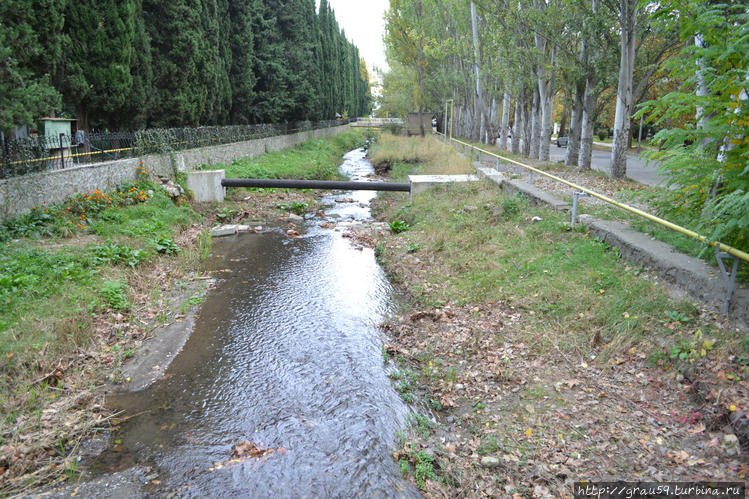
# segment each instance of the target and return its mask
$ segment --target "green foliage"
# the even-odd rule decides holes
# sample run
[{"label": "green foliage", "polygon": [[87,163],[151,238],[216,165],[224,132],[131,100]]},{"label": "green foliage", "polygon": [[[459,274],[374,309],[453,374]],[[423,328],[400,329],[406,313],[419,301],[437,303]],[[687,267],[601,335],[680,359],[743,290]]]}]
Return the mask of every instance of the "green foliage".
[{"label": "green foliage", "polygon": [[302,202],[294,201],[290,203],[281,203],[277,205],[277,207],[286,211],[294,213],[298,215],[303,215],[307,211],[309,204]]},{"label": "green foliage", "polygon": [[[662,169],[668,176],[670,184],[679,187],[674,190],[671,202],[663,205],[665,214],[681,214],[694,221],[693,228],[714,241],[719,240],[745,250],[749,247],[749,136],[746,132],[749,121],[746,69],[749,64],[749,13],[738,3],[709,3],[690,0],[679,3],[674,10],[661,14],[663,21],[678,29],[685,44],[680,56],[669,60],[668,67],[673,81],[683,82],[678,89],[645,104],[639,114],[644,114],[659,127],[664,127],[653,139],[660,144],[660,150],[649,153],[648,157],[662,162]],[[700,46],[693,42],[695,36],[705,42]],[[677,127],[672,123],[685,123]]]},{"label": "green foliage", "polygon": [[51,253],[37,249],[18,249],[4,248],[0,255],[0,331],[7,329],[17,318],[25,313],[28,300],[52,296],[62,288],[77,284],[90,284],[94,275],[93,262],[84,256],[63,252]]},{"label": "green foliage", "polygon": [[48,0],[3,0],[0,5],[0,58],[3,62],[0,66],[0,130],[8,130],[17,125],[31,125],[38,118],[60,109],[61,96],[52,79],[59,69],[63,38],[61,34],[64,21],[64,3]]},{"label": "green foliage", "polygon": [[410,227],[408,223],[400,219],[396,219],[398,220],[391,221],[388,225],[390,229],[394,234],[398,234],[407,231]]},{"label": "green foliage", "polygon": [[339,27],[329,6],[323,1],[317,13],[314,0],[250,0],[243,2],[224,0],[178,0],[167,2],[152,0],[89,0],[57,2],[50,0],[8,0],[0,3],[0,58],[4,62],[0,70],[0,129],[9,130],[18,125],[31,124],[40,117],[61,109],[78,119],[78,127],[87,131],[92,127],[113,129],[224,124],[271,123],[332,119],[338,114],[352,116],[369,114],[371,103],[368,74],[356,48]]},{"label": "green foliage", "polygon": [[[364,141],[362,134],[357,131],[351,131],[338,134],[328,139],[315,139],[307,141],[297,147],[266,154],[253,158],[245,158],[235,161],[230,165],[221,165],[226,171],[227,177],[317,179],[321,180],[342,178],[338,171],[340,156],[342,152],[361,146]],[[218,167],[214,164],[211,168]]]},{"label": "green foliage", "polygon": [[129,309],[130,305],[127,294],[127,285],[118,280],[109,280],[103,282],[99,289],[99,294],[108,306],[114,310],[125,311]]},{"label": "green foliage", "polygon": [[124,264],[134,269],[136,266],[147,258],[146,252],[142,250],[136,249],[126,246],[122,246],[115,243],[111,243],[101,246],[95,246],[92,250],[95,265],[100,265],[105,263],[112,264]]},{"label": "green foliage", "polygon": [[418,487],[423,490],[427,480],[437,480],[437,477],[434,471],[434,466],[432,457],[427,454],[423,451],[419,451],[415,457],[415,463],[414,478]]},{"label": "green foliage", "polygon": [[162,254],[173,255],[179,253],[179,246],[169,237],[159,237],[154,240],[154,246],[157,252]]}]

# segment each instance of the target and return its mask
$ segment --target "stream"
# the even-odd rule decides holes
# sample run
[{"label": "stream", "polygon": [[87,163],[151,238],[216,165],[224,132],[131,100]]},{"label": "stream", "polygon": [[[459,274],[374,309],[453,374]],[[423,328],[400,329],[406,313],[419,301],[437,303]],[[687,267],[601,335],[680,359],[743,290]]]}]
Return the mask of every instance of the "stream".
[{"label": "stream", "polygon": [[[405,426],[409,410],[391,385],[383,364],[382,337],[376,326],[392,312],[393,290],[370,249],[357,249],[338,231],[320,228],[318,218],[300,238],[289,238],[281,229],[214,240],[213,253],[206,265],[218,279],[216,288],[207,295],[191,337],[162,378],[144,391],[115,394],[108,399],[108,407],[132,416],[112,435],[112,446],[86,467],[91,473],[108,474],[140,466],[148,471],[148,483],[140,493],[162,497],[171,493],[189,497],[410,497],[419,495],[412,483],[403,479],[390,453],[396,444],[396,431]],[[324,196],[325,214],[342,226],[371,218],[368,203],[377,194],[373,191],[358,191]],[[374,171],[362,148],[345,154],[341,172],[355,180],[363,180]],[[228,463],[236,445],[248,441],[272,453]]]}]

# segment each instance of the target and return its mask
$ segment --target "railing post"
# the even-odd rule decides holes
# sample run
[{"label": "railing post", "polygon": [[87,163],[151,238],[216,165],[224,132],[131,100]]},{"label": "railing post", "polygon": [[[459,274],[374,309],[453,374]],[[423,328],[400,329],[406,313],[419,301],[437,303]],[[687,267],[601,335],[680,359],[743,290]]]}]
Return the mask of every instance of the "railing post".
[{"label": "railing post", "polygon": [[63,169],[65,168],[64,159],[64,153],[63,142],[64,134],[60,132],[59,137],[60,153],[61,163],[61,167],[59,168]]},{"label": "railing post", "polygon": [[[739,260],[736,256],[720,251],[719,247],[717,244],[715,248],[716,259],[720,268],[722,276],[726,285],[726,294],[724,303],[721,311],[724,319],[728,316],[730,305],[736,286],[736,277],[738,269]],[[733,262],[731,272],[729,273],[725,265],[723,259],[731,258]]]},{"label": "railing post", "polygon": [[582,192],[573,192],[573,203],[571,217],[571,226],[575,227],[574,226],[577,220],[577,215],[578,201],[579,197],[585,197],[590,196],[586,193],[581,191]]}]

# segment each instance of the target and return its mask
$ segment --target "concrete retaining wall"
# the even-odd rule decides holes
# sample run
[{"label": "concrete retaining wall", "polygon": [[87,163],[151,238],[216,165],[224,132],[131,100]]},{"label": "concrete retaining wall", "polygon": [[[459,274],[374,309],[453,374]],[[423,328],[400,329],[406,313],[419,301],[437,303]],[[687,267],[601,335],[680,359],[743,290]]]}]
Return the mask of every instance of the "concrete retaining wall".
[{"label": "concrete retaining wall", "polygon": [[117,185],[134,181],[136,177],[136,169],[141,160],[145,169],[156,175],[174,177],[176,171],[181,172],[194,170],[197,166],[230,163],[236,159],[255,156],[296,146],[305,141],[316,138],[328,137],[350,129],[350,125],[345,125],[247,141],[175,152],[171,154],[157,154],[134,158],[92,164],[61,170],[35,173],[24,176],[0,180],[0,220],[25,213],[42,204],[51,205],[61,203],[80,193],[90,193],[95,190],[106,191],[114,189]]}]

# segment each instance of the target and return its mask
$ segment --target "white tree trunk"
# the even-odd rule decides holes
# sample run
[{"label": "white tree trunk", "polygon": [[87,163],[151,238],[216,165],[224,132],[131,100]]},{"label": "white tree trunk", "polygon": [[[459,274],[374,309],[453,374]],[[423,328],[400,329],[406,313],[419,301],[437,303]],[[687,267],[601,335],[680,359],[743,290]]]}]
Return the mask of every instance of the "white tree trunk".
[{"label": "white tree trunk", "polygon": [[585,90],[583,98],[582,115],[580,130],[581,139],[580,140],[580,148],[578,160],[578,167],[583,170],[590,170],[591,166],[593,139],[593,115],[595,104],[594,98],[595,88],[595,84],[593,75],[589,74],[586,80]]},{"label": "white tree trunk", "polygon": [[533,159],[539,159],[540,133],[540,128],[539,95],[537,91],[534,91],[532,101],[530,123],[530,140],[525,142],[529,142],[528,156]]},{"label": "white tree trunk", "polygon": [[511,142],[511,152],[514,154],[520,154],[520,139],[522,127],[521,124],[521,99],[517,97],[515,101],[514,114],[514,118],[512,135]]},{"label": "white tree trunk", "polygon": [[620,0],[619,14],[621,33],[621,50],[619,79],[614,127],[613,145],[611,155],[610,176],[614,178],[624,178],[626,174],[630,127],[630,119],[633,103],[633,75],[635,55],[636,22],[637,14],[637,0]]},{"label": "white tree trunk", "polygon": [[[581,133],[582,113],[583,102],[585,90],[585,83],[579,80],[576,84],[571,115],[570,125],[568,135],[568,144],[565,159],[565,166],[572,166],[577,164],[579,154]],[[583,38],[581,45],[579,61],[582,67],[587,68],[589,60],[587,47],[589,43],[587,38]]]},{"label": "white tree trunk", "polygon": [[500,132],[501,134],[498,145],[500,149],[507,150],[507,137],[509,129],[510,107],[510,96],[509,92],[505,91],[504,94],[502,108],[502,115],[500,127]]},{"label": "white tree trunk", "polygon": [[[593,139],[593,114],[595,110],[595,97],[596,75],[593,69],[588,66],[587,71],[582,103],[582,117],[580,127],[580,149],[577,161],[578,167],[583,170],[590,170],[591,166]],[[591,0],[591,9],[594,16],[597,14],[597,0]],[[595,47],[591,45],[586,56],[590,59],[595,51]]]},{"label": "white tree trunk", "polygon": [[[537,140],[537,134],[532,134],[532,123],[533,119],[531,114],[533,110],[532,101],[530,107],[528,104],[528,98],[526,98],[526,104],[523,109],[523,132],[522,143],[523,141],[522,153],[524,157],[531,157],[531,146],[534,136]],[[538,122],[538,118],[536,113],[536,122]],[[537,99],[537,95],[535,91],[532,93],[536,94],[536,101]]]}]

